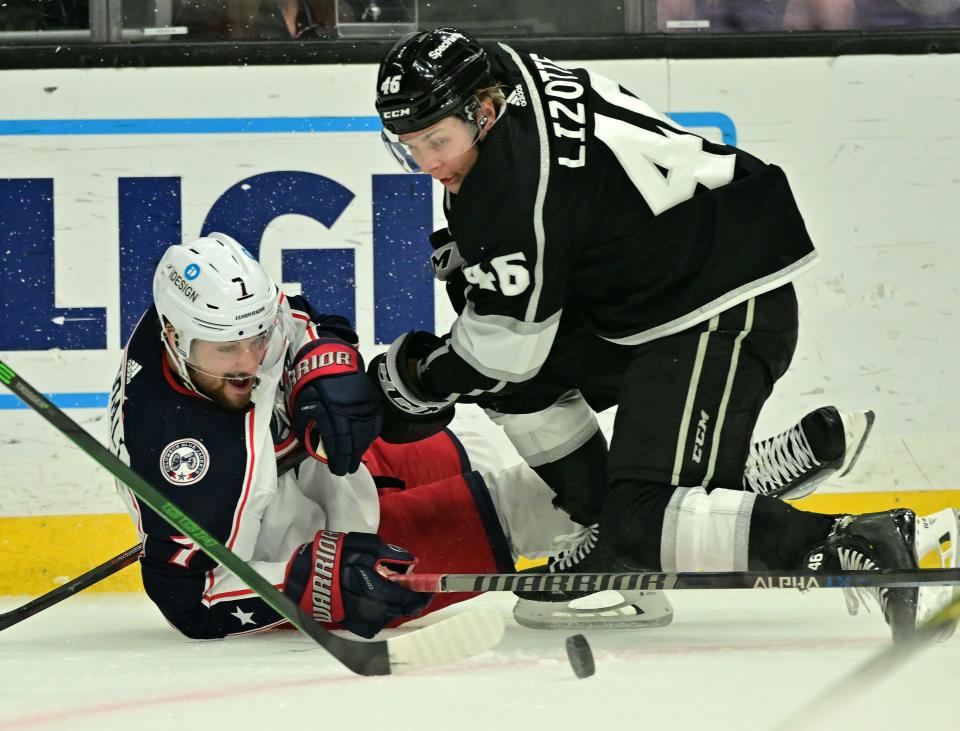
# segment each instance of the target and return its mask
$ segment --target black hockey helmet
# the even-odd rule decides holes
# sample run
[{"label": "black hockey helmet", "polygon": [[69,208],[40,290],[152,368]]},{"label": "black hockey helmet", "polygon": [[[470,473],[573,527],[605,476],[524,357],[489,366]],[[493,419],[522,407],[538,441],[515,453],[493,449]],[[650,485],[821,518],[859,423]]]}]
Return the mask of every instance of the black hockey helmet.
[{"label": "black hockey helmet", "polygon": [[376,107],[385,128],[395,135],[421,130],[452,114],[470,118],[475,107],[473,94],[478,90],[493,84],[489,58],[481,45],[456,28],[443,27],[409,35],[398,41],[382,62],[378,72]]}]

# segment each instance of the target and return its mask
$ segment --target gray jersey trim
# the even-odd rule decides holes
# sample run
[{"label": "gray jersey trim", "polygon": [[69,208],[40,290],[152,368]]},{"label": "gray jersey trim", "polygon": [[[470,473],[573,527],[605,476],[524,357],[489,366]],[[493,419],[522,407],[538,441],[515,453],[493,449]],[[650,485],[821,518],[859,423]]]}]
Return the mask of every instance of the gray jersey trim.
[{"label": "gray jersey trim", "polygon": [[421,373],[429,368],[434,361],[439,357],[443,356],[450,352],[450,347],[449,343],[445,343],[445,344],[435,349],[425,358],[420,367]]},{"label": "gray jersey trim", "polygon": [[679,509],[687,493],[691,488],[678,487],[674,491],[664,513],[661,535],[661,571],[675,573],[677,570],[677,540],[680,510]]},{"label": "gray jersey trim", "polygon": [[749,491],[744,491],[736,519],[734,545],[733,571],[749,571],[749,539],[752,514],[757,494]]},{"label": "gray jersey trim", "polygon": [[773,290],[795,279],[818,263],[818,252],[812,251],[800,260],[774,273],[746,284],[725,294],[690,313],[658,326],[638,333],[622,337],[599,336],[610,342],[623,345],[636,345],[645,343],[683,331],[752,298]]},{"label": "gray jersey trim", "polygon": [[599,427],[595,414],[579,391],[571,390],[562,395],[554,404],[540,411],[527,414],[505,414],[490,410],[484,410],[488,417],[502,428],[519,454],[530,467],[537,467],[566,457],[587,442],[598,431]]},{"label": "gray jersey trim", "polygon": [[556,335],[562,311],[557,312],[543,322],[523,322],[507,316],[495,315],[477,315],[473,303],[468,303],[462,314],[454,323],[451,331],[450,346],[455,353],[479,373],[495,380],[518,382],[530,379],[539,371],[546,359]]}]

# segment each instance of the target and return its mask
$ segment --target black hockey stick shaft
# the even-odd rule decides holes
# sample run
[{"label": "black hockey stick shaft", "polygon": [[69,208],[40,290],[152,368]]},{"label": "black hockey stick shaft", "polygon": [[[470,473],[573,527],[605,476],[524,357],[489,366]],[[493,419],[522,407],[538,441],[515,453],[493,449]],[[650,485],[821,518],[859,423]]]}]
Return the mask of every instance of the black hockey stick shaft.
[{"label": "black hockey stick shaft", "polygon": [[528,572],[505,574],[415,574],[392,576],[393,581],[416,591],[441,593],[452,592],[468,592],[473,593],[514,591],[531,592],[553,591],[572,592],[592,592],[608,590],[748,589],[793,588],[797,589],[881,587],[915,587],[921,585],[960,585],[960,568],[943,569],[891,569],[832,573],[757,571],[674,573],[658,572],[580,573],[557,574]]},{"label": "black hockey stick shaft", "polygon": [[[19,607],[0,614],[0,631],[16,624],[92,586],[136,562],[142,549],[142,544],[138,543],[114,557],[67,582]],[[278,461],[278,477],[302,462],[307,456],[306,449],[300,448]]]},{"label": "black hockey stick shaft", "polygon": [[231,572],[257,594],[281,616],[319,644],[349,669],[361,675],[383,675],[391,673],[390,656],[386,641],[362,642],[341,637],[323,628],[287,597],[199,525],[44,396],[25,381],[4,362],[0,360],[0,381],[32,408],[123,483],[143,502],[194,542],[214,560]]},{"label": "black hockey stick shaft", "polygon": [[950,637],[949,625],[960,620],[960,598],[955,598],[916,628],[914,633],[891,644],[865,661],[839,680],[831,682],[827,689],[792,713],[780,724],[775,727],[775,731],[798,731],[802,729],[815,729],[823,725],[823,719],[850,713],[852,698],[886,677],[918,653],[933,644],[944,639],[944,628],[949,628],[945,636]]},{"label": "black hockey stick shaft", "polygon": [[116,573],[126,566],[136,562],[141,550],[142,545],[138,543],[124,552],[93,568],[83,574],[19,607],[0,614],[0,631],[20,622],[46,609]]}]

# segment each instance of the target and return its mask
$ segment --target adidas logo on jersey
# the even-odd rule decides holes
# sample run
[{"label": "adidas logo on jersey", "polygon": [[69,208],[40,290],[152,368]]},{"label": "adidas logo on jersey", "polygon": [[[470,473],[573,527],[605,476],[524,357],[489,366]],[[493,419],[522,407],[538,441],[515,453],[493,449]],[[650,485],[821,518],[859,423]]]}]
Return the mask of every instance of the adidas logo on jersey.
[{"label": "adidas logo on jersey", "polygon": [[527,107],[527,101],[521,85],[517,84],[514,89],[506,99],[506,103],[518,107]]},{"label": "adidas logo on jersey", "polygon": [[132,380],[142,369],[141,365],[132,359],[128,358],[126,368],[126,381],[128,382]]}]

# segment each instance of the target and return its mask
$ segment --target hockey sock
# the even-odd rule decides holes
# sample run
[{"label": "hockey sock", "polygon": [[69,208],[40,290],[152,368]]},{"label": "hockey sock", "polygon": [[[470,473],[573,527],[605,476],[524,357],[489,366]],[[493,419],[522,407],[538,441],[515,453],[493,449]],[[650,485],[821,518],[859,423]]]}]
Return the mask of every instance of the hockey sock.
[{"label": "hockey sock", "polygon": [[790,570],[803,568],[803,558],[808,549],[815,544],[822,541],[830,534],[836,521],[836,516],[801,511],[778,499],[756,496],[750,523],[748,550],[749,559],[747,568],[751,570]]},{"label": "hockey sock", "polygon": [[700,571],[731,571],[802,568],[803,558],[809,548],[827,537],[833,528],[836,516],[804,512],[776,499],[759,496],[749,492],[719,488],[707,492],[703,487],[675,488],[657,483],[627,480],[618,483],[604,501],[600,530],[600,545],[607,558],[626,568],[677,572]]},{"label": "hockey sock", "polygon": [[660,539],[664,513],[674,490],[669,486],[658,483],[635,480],[625,480],[615,484],[603,502],[601,522],[601,548],[607,558],[624,568],[654,570],[660,570]]},{"label": "hockey sock", "polygon": [[595,523],[599,518],[603,494],[606,490],[607,460],[607,443],[599,428],[588,440],[572,452],[559,459],[533,467],[534,472],[557,494],[552,504],[568,513],[575,522],[586,525]]},{"label": "hockey sock", "polygon": [[502,428],[522,458],[556,494],[555,505],[568,513],[577,523],[590,524],[596,522],[607,483],[607,443],[599,428],[595,414],[578,391],[569,391],[549,407],[533,413],[509,414],[486,410],[487,415]]}]

